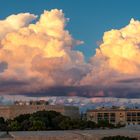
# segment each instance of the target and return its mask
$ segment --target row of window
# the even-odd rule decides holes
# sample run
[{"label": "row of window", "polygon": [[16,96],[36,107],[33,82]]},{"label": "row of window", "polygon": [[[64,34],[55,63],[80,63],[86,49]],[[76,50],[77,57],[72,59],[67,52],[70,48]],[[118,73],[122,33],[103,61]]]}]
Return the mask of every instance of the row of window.
[{"label": "row of window", "polygon": [[140,112],[127,112],[127,116],[140,116]]},{"label": "row of window", "polygon": [[[106,117],[110,116],[111,117],[115,117],[116,116],[115,113],[99,113],[98,112],[97,117],[102,117],[102,116]],[[140,116],[140,112],[128,112],[127,111],[126,116],[130,117],[128,116]],[[122,112],[121,114],[120,112],[120,117],[123,116]]]},{"label": "row of window", "polygon": [[127,121],[140,121],[140,119],[133,118],[131,119],[132,118],[127,118]]},{"label": "row of window", "polygon": [[105,116],[110,116],[115,117],[115,113],[98,113],[97,115],[98,117]]},{"label": "row of window", "polygon": [[98,121],[102,120],[106,120],[111,122],[115,122],[115,118],[111,119],[107,118],[98,118]]}]

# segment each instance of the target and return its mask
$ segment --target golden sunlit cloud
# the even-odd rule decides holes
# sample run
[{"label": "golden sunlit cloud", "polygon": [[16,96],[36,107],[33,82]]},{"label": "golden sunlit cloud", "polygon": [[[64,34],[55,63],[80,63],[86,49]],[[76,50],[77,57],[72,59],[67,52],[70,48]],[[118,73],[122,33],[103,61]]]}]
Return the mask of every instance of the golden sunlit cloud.
[{"label": "golden sunlit cloud", "polygon": [[[103,40],[99,42],[99,48],[96,49],[96,54],[90,59],[90,63],[85,61],[83,53],[77,50],[73,50],[73,46],[79,45],[83,43],[83,41],[73,39],[71,34],[65,28],[68,20],[64,15],[63,10],[54,9],[50,11],[46,11],[37,19],[37,16],[29,13],[23,13],[15,15],[12,15],[3,20],[0,21],[0,89],[0,93],[16,93],[37,92],[48,88],[54,86],[85,86],[85,85],[106,87],[113,86],[120,86],[120,82],[116,82],[124,79],[131,78],[135,78],[140,75],[140,48],[139,50],[140,42],[140,22],[133,19],[131,20],[129,25],[119,30],[114,30],[114,29],[104,33]],[[102,89],[96,93],[101,95],[105,95],[104,94]],[[75,90],[70,92],[76,95]],[[31,22],[35,20],[39,20],[35,23]],[[90,91],[90,97],[92,94]],[[127,84],[127,86],[131,84]]]},{"label": "golden sunlit cloud", "polygon": [[[37,91],[47,86],[64,85],[74,85],[78,83],[82,76],[86,73],[88,68],[86,63],[84,61],[84,57],[81,52],[72,50],[73,46],[80,44],[84,42],[78,40],[74,40],[70,34],[65,28],[67,21],[63,14],[62,10],[55,9],[50,11],[46,11],[41,15],[39,20],[34,24],[26,24],[31,21],[37,17],[28,13],[9,16],[6,20],[0,22],[2,23],[6,23],[11,25],[6,32],[0,30],[4,36],[1,36],[0,45],[1,43],[0,56],[0,61],[4,63],[4,62],[8,64],[6,68],[1,71],[3,71],[0,76],[0,78],[6,81],[10,81],[8,80],[27,82],[28,84],[23,85],[25,91],[23,92],[32,90],[34,87]],[[14,25],[18,28],[14,29],[12,25]],[[20,87],[22,91],[24,89]]]},{"label": "golden sunlit cloud", "polygon": [[133,19],[131,19],[130,24],[125,27],[119,30],[115,29],[113,29],[104,33],[103,40],[99,47],[99,48],[96,49],[96,53],[91,59],[91,63],[93,67],[92,71],[91,72],[87,74],[87,76],[82,79],[81,83],[82,85],[89,84],[99,84],[108,85],[108,86],[112,85],[115,80],[126,78],[135,77],[135,78],[140,76],[140,26],[140,22]]}]

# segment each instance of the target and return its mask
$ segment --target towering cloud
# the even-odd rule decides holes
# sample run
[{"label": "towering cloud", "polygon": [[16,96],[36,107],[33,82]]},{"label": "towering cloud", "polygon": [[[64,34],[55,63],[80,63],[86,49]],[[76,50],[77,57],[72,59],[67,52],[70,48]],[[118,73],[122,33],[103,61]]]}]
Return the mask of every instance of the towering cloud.
[{"label": "towering cloud", "polygon": [[[131,87],[131,92],[137,91],[139,90],[140,62],[140,22],[133,19],[131,20],[129,25],[119,30],[112,30],[104,33],[102,44],[101,42],[99,48],[96,49],[96,53],[90,60],[90,62],[85,62],[83,53],[72,49],[75,46],[84,42],[73,39],[70,33],[65,28],[68,21],[61,10],[54,9],[50,11],[45,11],[38,20],[36,15],[25,13],[10,16],[5,19],[0,21],[0,93],[27,93],[31,92],[44,93],[48,92],[51,96],[50,90],[59,94],[63,90],[64,94],[70,95],[93,96],[106,96],[121,95],[117,93],[121,91],[127,96],[128,95]],[[38,21],[35,23],[31,22],[34,20]],[[56,90],[59,89],[59,92]]]},{"label": "towering cloud", "polygon": [[[139,76],[140,74],[140,22],[138,21],[134,21],[134,19],[131,19],[130,24],[127,26],[119,30],[112,30],[104,33],[103,40],[102,44],[96,50],[96,55],[91,58],[91,62],[93,65],[93,71],[87,75],[90,75],[90,77],[96,77],[93,75],[99,76],[98,78],[103,78],[104,76],[106,80],[107,76],[111,77],[109,78],[113,78],[115,77],[119,78],[119,76],[131,77],[132,76]],[[92,79],[90,78],[89,78],[90,80]]]},{"label": "towering cloud", "polygon": [[138,97],[140,95],[139,91],[139,87],[140,83],[138,79],[140,79],[140,26],[140,22],[133,19],[131,19],[130,24],[125,27],[119,30],[115,30],[113,29],[109,31],[104,33],[103,40],[99,47],[99,48],[96,49],[96,53],[91,59],[90,63],[92,64],[92,68],[91,72],[86,75],[81,81],[82,86],[86,84],[91,85],[96,85],[102,89],[106,89],[108,93],[108,95],[113,96],[113,92],[116,97],[116,91],[118,94],[118,96],[121,92],[122,96],[126,95],[130,93],[133,94],[128,96],[133,96],[136,92]]},{"label": "towering cloud", "polygon": [[[84,61],[84,57],[81,52],[72,50],[72,46],[78,45],[82,43],[82,41],[76,40],[73,39],[67,30],[65,30],[65,26],[68,20],[64,16],[62,10],[55,9],[50,11],[46,11],[41,15],[39,20],[34,24],[30,24],[28,23],[37,17],[27,13],[25,14],[13,15],[9,17],[5,20],[0,22],[3,24],[6,22],[6,26],[2,27],[2,30],[0,30],[2,34],[0,42],[1,46],[0,53],[0,61],[6,63],[8,66],[3,68],[3,63],[0,64],[2,72],[0,76],[0,80],[7,84],[7,88],[1,84],[1,92],[22,92],[39,91],[50,86],[74,85],[79,83],[80,79],[86,74],[89,69],[87,65]],[[17,86],[17,82],[23,83],[23,85]],[[12,84],[11,85],[12,81],[16,81],[16,85]],[[8,26],[8,30],[5,29],[7,25]]]}]

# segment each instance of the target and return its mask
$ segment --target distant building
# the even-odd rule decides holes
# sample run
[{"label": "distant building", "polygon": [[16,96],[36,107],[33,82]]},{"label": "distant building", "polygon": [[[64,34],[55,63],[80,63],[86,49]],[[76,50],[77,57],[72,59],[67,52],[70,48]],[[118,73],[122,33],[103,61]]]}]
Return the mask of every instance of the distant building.
[{"label": "distant building", "polygon": [[15,102],[15,104],[13,105],[0,105],[0,117],[2,117],[6,119],[12,119],[22,114],[29,114],[39,111],[44,111],[42,110],[49,111],[54,111],[59,112],[63,115],[68,116],[72,118],[79,118],[80,114],[79,116],[79,108],[74,106],[70,106],[56,105],[48,105],[46,101],[35,101],[25,102],[21,101],[19,102]]},{"label": "distant building", "polygon": [[117,108],[113,107],[115,108],[100,108],[92,110],[88,110],[86,114],[86,115],[87,120],[90,120],[96,122],[96,123],[100,121],[101,120],[106,120],[110,123],[115,124],[115,125],[121,123],[119,124],[132,125],[140,125],[140,109],[131,109],[121,108]]},{"label": "distant building", "polygon": [[29,101],[15,101],[14,104],[17,105],[48,105],[49,104],[48,101],[42,100],[38,100],[36,101],[33,100]]}]

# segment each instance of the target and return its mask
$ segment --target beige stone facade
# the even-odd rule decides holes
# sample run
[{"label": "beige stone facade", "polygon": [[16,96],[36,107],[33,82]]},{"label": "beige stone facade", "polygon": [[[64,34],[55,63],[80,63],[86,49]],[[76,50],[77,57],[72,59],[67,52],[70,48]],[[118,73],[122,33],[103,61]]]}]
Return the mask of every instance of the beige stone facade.
[{"label": "beige stone facade", "polygon": [[27,114],[31,113],[30,114],[35,112],[43,110],[50,111],[52,110],[53,111],[59,112],[64,115],[68,116],[72,118],[78,118],[79,116],[79,109],[78,107],[70,106],[53,105],[10,105],[8,106],[0,106],[0,117],[4,117],[6,119],[12,119],[22,114]]},{"label": "beige stone facade", "polygon": [[130,125],[135,125],[140,124],[140,109],[127,109],[123,108],[125,109],[117,108],[116,109],[110,108],[112,109],[104,108],[99,108],[101,109],[88,110],[86,116],[88,121],[89,120],[96,122],[96,123],[101,120],[105,120],[109,121],[109,123],[115,124],[115,125],[119,123],[121,124]]}]

